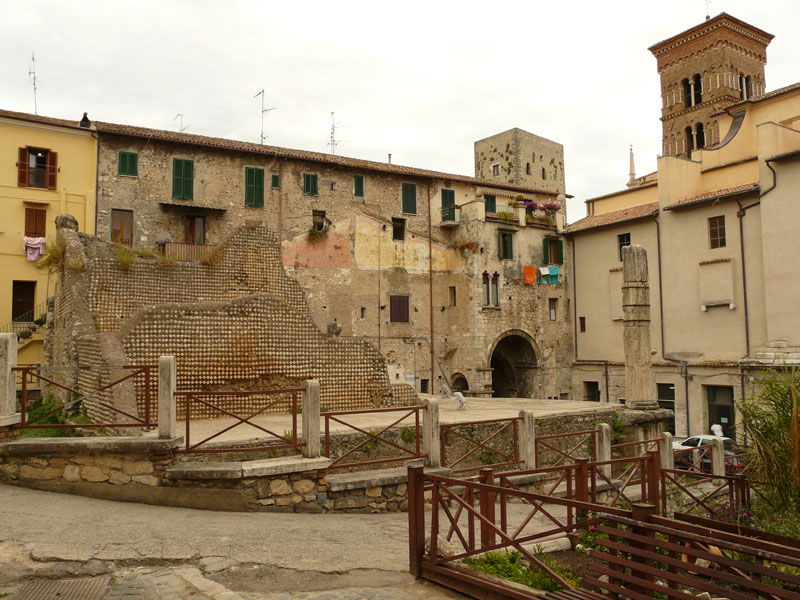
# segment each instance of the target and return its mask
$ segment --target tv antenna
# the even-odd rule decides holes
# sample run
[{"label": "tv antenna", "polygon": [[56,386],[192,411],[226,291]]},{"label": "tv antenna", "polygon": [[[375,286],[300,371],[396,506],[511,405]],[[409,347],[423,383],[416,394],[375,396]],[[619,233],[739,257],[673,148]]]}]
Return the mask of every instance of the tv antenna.
[{"label": "tv antenna", "polygon": [[260,138],[260,142],[262,145],[267,137],[264,130],[264,114],[270,111],[275,110],[276,107],[265,108],[264,102],[265,98],[265,91],[263,87],[258,93],[252,97],[255,98],[261,95],[261,125]]},{"label": "tv antenna", "polygon": [[706,20],[709,20],[710,18],[710,10],[711,0],[705,0],[706,6]]},{"label": "tv antenna", "polygon": [[179,119],[179,132],[183,132],[189,128],[189,125],[183,126],[183,113],[177,113],[173,119],[173,123],[176,119]]},{"label": "tv antenna", "polygon": [[330,149],[331,154],[336,154],[336,148],[340,142],[336,140],[336,131],[337,127],[341,127],[343,125],[335,122],[334,113],[335,112],[331,112],[331,120],[330,139],[328,143],[326,144]]},{"label": "tv antenna", "polygon": [[28,74],[32,81],[34,100],[34,114],[38,114],[37,93],[37,81],[35,67],[35,55],[32,50],[30,65]]}]

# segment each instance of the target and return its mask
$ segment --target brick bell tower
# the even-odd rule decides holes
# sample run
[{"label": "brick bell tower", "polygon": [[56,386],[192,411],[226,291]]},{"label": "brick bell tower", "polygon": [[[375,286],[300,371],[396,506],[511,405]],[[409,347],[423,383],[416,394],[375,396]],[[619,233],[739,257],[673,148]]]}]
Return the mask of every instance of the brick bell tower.
[{"label": "brick bell tower", "polygon": [[690,157],[692,150],[714,145],[720,142],[718,122],[713,115],[736,102],[765,93],[764,67],[766,63],[766,48],[774,36],[722,12],[717,16],[648,48],[656,58],[661,81],[662,97],[663,155]]}]

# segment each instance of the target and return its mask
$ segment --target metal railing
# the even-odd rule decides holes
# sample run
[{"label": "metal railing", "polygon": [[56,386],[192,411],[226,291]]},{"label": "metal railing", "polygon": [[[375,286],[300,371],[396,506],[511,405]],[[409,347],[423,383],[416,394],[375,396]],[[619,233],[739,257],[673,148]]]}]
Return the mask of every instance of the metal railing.
[{"label": "metal railing", "polygon": [[196,244],[176,242],[166,242],[162,247],[162,253],[165,258],[183,262],[198,262],[211,253],[215,247],[214,245],[204,244]]},{"label": "metal railing", "polygon": [[567,433],[535,437],[536,467],[557,466],[570,463],[582,458],[597,459],[597,438],[600,429],[593,429]]},{"label": "metal railing", "polygon": [[[464,473],[477,470],[489,466],[496,467],[513,466],[521,464],[519,453],[519,426],[522,419],[518,417],[511,418],[444,424],[440,426],[440,453],[442,466],[452,468],[454,473]],[[468,449],[465,453],[456,459],[448,461],[447,450],[448,443],[454,437],[465,443]],[[464,428],[472,429],[493,424],[498,426],[496,430],[487,434],[483,439],[477,439],[468,433],[459,430]],[[511,433],[510,451],[498,447],[502,440],[500,435],[507,431]],[[481,463],[466,467],[471,458]]]},{"label": "metal railing", "polygon": [[[290,449],[298,449],[306,445],[298,439],[298,413],[299,401],[304,391],[303,387],[277,390],[255,391],[175,391],[176,399],[182,400],[185,412],[184,453],[212,453]],[[272,437],[277,443],[240,447],[229,442],[225,447],[200,447],[241,425],[248,425]],[[218,414],[220,418],[233,418],[235,422],[220,429],[198,442],[191,443],[192,406],[202,407],[204,415],[209,411]],[[287,402],[292,420],[291,430],[281,435],[251,421],[282,402]],[[259,396],[265,399],[258,408],[244,416],[238,414],[229,406],[234,402],[228,401],[228,406],[224,406],[222,400],[233,398],[245,398],[248,406],[258,403]],[[203,425],[209,421],[203,420]]]},{"label": "metal railing", "polygon": [[[325,412],[321,414],[324,420],[324,456],[334,459],[327,470],[344,469],[375,464],[382,464],[396,462],[403,460],[422,458],[426,456],[422,451],[421,442],[421,411],[425,410],[425,406],[407,406],[401,407],[335,411]],[[367,436],[348,449],[340,456],[334,458],[331,440],[331,423],[337,423],[349,429]],[[378,431],[373,432],[352,423],[345,421],[343,417],[350,415],[381,414],[394,414],[401,413],[399,417]],[[413,417],[413,439],[409,443],[413,449],[406,448],[383,435],[407,419]],[[382,458],[344,461],[358,451],[369,452],[372,448],[380,445],[387,446],[398,451],[394,456]]]},{"label": "metal railing", "polygon": [[0,329],[0,333],[19,333],[31,328],[31,326],[39,326],[36,321],[40,321],[43,326],[47,311],[47,301],[45,300],[37,305],[31,310],[24,313],[13,318],[12,321]]}]

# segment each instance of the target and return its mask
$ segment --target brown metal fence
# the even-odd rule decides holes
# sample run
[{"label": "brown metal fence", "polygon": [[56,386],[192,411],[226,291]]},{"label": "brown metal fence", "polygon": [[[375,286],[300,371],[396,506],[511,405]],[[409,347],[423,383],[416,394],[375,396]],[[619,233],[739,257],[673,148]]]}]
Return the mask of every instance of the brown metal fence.
[{"label": "brown metal fence", "polygon": [[215,246],[206,244],[195,244],[176,242],[166,242],[163,247],[163,254],[165,258],[183,262],[198,262],[208,255],[214,250]]},{"label": "brown metal fence", "polygon": [[535,436],[536,467],[557,466],[574,462],[578,459],[586,458],[597,460],[597,438],[600,429],[593,429],[574,432],[541,436]]},{"label": "brown metal fence", "polygon": [[[451,468],[454,473],[466,473],[490,466],[497,468],[518,466],[523,463],[519,456],[519,426],[522,420],[519,416],[511,418],[444,424],[440,426],[440,453],[442,466]],[[448,446],[453,442],[461,442],[467,450],[455,459],[452,452],[448,456]],[[493,431],[489,431],[476,437],[475,433],[484,428],[491,428],[492,424],[496,426]]]}]

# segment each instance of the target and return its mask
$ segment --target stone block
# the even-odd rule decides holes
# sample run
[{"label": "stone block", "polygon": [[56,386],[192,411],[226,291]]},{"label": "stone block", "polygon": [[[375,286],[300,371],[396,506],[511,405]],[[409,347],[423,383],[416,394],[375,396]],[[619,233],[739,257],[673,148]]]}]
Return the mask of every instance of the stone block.
[{"label": "stone block", "polygon": [[108,480],[108,472],[101,467],[93,466],[82,466],[80,469],[81,478],[86,481],[93,482],[102,482]]},{"label": "stone block", "polygon": [[156,477],[149,475],[135,475],[131,477],[134,482],[149,486],[157,486],[160,484],[160,480]]},{"label": "stone block", "polygon": [[80,481],[81,479],[80,471],[81,467],[77,465],[68,465],[64,467],[63,478],[67,481],[73,482]]},{"label": "stone block", "polygon": [[398,496],[402,496],[406,494],[407,488],[407,484],[405,483],[399,483],[396,488],[396,492]]},{"label": "stone block", "polygon": [[13,479],[17,478],[19,473],[19,466],[12,464],[4,464],[0,466],[0,471],[5,477]]},{"label": "stone block", "polygon": [[113,470],[109,472],[109,482],[116,485],[125,485],[131,481],[131,477],[117,470]]},{"label": "stone block", "polygon": [[382,488],[380,487],[374,486],[372,487],[368,487],[366,490],[366,495],[369,497],[380,497],[382,493]]},{"label": "stone block", "polygon": [[289,497],[291,498],[291,503],[294,504],[298,504],[303,501],[303,496],[298,494],[293,494]]},{"label": "stone block", "polygon": [[91,455],[85,454],[78,454],[72,457],[71,462],[80,465],[95,465],[95,457]]},{"label": "stone block", "polygon": [[151,473],[155,470],[151,461],[136,461],[125,463],[122,467],[124,473],[130,475],[142,475]]},{"label": "stone block", "polygon": [[41,466],[49,466],[48,460],[38,457],[32,456],[27,458],[27,463],[32,465]]},{"label": "stone block", "polygon": [[315,502],[304,502],[296,506],[296,512],[301,513],[311,513],[315,514],[324,512],[323,507],[319,503]]},{"label": "stone block", "polygon": [[98,456],[95,461],[95,465],[111,468],[118,469],[122,467],[122,462],[118,458],[110,456]]},{"label": "stone block", "polygon": [[313,491],[315,487],[315,483],[311,480],[307,479],[301,479],[294,482],[293,487],[293,492],[300,494],[307,494]]},{"label": "stone block", "polygon": [[308,501],[315,501],[318,499],[317,498],[316,494],[304,494],[303,496],[303,500]]},{"label": "stone block", "polygon": [[291,493],[291,489],[286,481],[281,479],[270,480],[270,491],[273,496],[280,496],[287,495]]},{"label": "stone block", "polygon": [[286,496],[282,496],[275,499],[275,505],[278,506],[288,506],[292,503],[290,497]]},{"label": "stone block", "polygon": [[50,467],[41,467],[26,465],[22,465],[19,470],[19,475],[20,479],[51,480],[60,477],[62,473],[61,469]]}]

